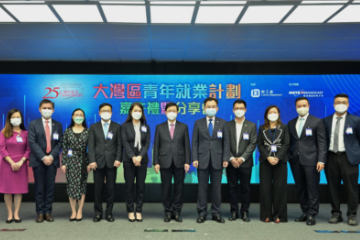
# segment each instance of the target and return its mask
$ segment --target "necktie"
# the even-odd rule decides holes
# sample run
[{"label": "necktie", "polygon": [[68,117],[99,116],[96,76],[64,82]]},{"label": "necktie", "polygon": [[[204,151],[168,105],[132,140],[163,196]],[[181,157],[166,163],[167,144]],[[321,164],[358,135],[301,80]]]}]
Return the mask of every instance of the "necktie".
[{"label": "necktie", "polygon": [[171,139],[173,139],[174,131],[174,124],[170,124],[171,128],[170,126],[170,133]]},{"label": "necktie", "polygon": [[213,124],[212,123],[213,119],[209,119],[209,123],[208,128],[210,136],[211,137],[212,137],[213,131]]},{"label": "necktie", "polygon": [[104,123],[104,128],[103,128],[105,139],[107,139],[108,129],[108,123]]},{"label": "necktie", "polygon": [[46,142],[47,142],[46,153],[50,153],[51,149],[51,138],[50,129],[49,124],[48,126],[49,121],[45,121],[45,126]]},{"label": "necktie", "polygon": [[300,122],[298,132],[298,137],[300,138],[302,131],[304,122],[304,118],[300,118]]},{"label": "necktie", "polygon": [[334,153],[338,152],[339,138],[339,134],[340,120],[343,118],[341,117],[337,117],[336,125],[335,126],[334,139],[333,152],[336,152]]}]

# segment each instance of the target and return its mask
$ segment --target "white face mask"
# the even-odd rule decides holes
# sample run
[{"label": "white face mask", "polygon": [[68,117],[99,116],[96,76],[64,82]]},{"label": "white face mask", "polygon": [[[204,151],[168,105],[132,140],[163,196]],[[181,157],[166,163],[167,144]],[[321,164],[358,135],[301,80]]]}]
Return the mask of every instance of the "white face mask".
[{"label": "white face mask", "polygon": [[107,112],[103,112],[102,114],[101,112],[101,118],[106,121],[110,119],[111,118],[111,114]]},{"label": "white face mask", "polygon": [[135,120],[138,120],[142,117],[142,113],[138,112],[134,112],[133,111],[132,116]]},{"label": "white face mask", "polygon": [[306,115],[309,111],[309,108],[303,107],[301,108],[297,108],[296,110],[299,115],[302,116]]},{"label": "white face mask", "polygon": [[236,110],[234,113],[236,117],[240,118],[244,116],[245,115],[245,111],[243,110]]},{"label": "white face mask", "polygon": [[166,115],[169,120],[172,121],[176,119],[177,115],[177,113],[173,112],[168,112],[170,113],[166,113],[168,114]]},{"label": "white face mask", "polygon": [[205,112],[208,117],[214,117],[216,114],[216,109],[214,108],[207,108],[205,111]]},{"label": "white face mask", "polygon": [[20,125],[22,123],[21,118],[11,118],[10,121],[11,124],[16,127]]},{"label": "white face mask", "polygon": [[339,104],[335,106],[335,111],[339,113],[343,113],[347,111],[348,109],[349,108],[345,105],[343,104]]},{"label": "white face mask", "polygon": [[43,117],[47,119],[51,117],[53,112],[52,110],[48,109],[42,109],[41,112]]},{"label": "white face mask", "polygon": [[267,117],[269,121],[274,122],[278,120],[279,116],[278,114],[274,113],[273,114],[269,114]]}]

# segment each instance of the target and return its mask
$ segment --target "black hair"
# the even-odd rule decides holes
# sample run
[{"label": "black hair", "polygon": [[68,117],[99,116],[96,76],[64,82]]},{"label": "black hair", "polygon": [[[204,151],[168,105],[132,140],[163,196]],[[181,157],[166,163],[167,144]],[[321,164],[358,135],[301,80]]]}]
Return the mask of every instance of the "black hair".
[{"label": "black hair", "polygon": [[295,101],[295,106],[297,102],[303,100],[307,100],[308,104],[309,104],[309,100],[305,97],[298,97]]},{"label": "black hair", "polygon": [[101,109],[102,108],[106,106],[109,106],[111,109],[112,112],[112,105],[108,103],[103,103],[99,106],[99,112]]},{"label": "black hair", "polygon": [[239,100],[234,101],[233,106],[234,109],[236,103],[237,104],[244,104],[245,108],[246,109],[247,109],[247,105],[245,101],[241,99],[237,99]]},{"label": "black hair", "polygon": [[218,106],[218,99],[211,97],[209,97],[205,99],[203,103],[205,108],[207,102],[210,101],[215,101]]},{"label": "black hair", "polygon": [[54,110],[55,106],[55,103],[50,100],[46,99],[44,99],[40,102],[39,107],[40,109],[43,104],[51,103]]},{"label": "black hair", "polygon": [[168,102],[170,103],[167,103],[165,107],[165,112],[169,107],[176,106],[178,112],[179,108],[177,104],[173,102]]},{"label": "black hair", "polygon": [[[85,113],[82,109],[78,108],[76,109],[72,112],[72,116],[73,116],[75,112],[80,110],[81,111],[83,112],[84,117],[84,121],[82,122],[82,126],[85,128],[87,128],[86,119]],[[75,124],[74,120],[73,119],[72,117],[71,119],[71,123],[69,127],[67,128],[72,128]]]},{"label": "black hair", "polygon": [[131,113],[135,106],[138,106],[142,111],[142,115],[140,119],[141,124],[147,124],[147,121],[145,116],[144,109],[142,104],[138,102],[133,102],[135,103],[132,103],[129,109],[129,112],[126,120],[125,123],[130,122],[131,122],[133,118],[132,119],[132,115]]},{"label": "black hair", "polygon": [[344,93],[340,93],[340,94],[335,95],[334,99],[339,98],[337,97],[341,97],[349,99],[349,96],[348,95]]}]

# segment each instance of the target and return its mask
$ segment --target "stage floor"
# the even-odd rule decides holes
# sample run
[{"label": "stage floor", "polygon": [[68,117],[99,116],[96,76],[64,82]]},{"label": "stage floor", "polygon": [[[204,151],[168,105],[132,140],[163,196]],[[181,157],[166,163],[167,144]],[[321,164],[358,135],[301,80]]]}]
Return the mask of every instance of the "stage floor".
[{"label": "stage floor", "polygon": [[[20,224],[15,223],[7,224],[5,222],[7,215],[5,204],[1,201],[0,206],[0,229],[27,229],[21,232],[0,231],[0,239],[19,239],[23,240],[30,239],[87,239],[127,239],[131,240],[142,239],[192,239],[196,240],[205,239],[217,239],[221,240],[240,239],[253,240],[266,239],[324,239],[328,240],[335,239],[360,239],[360,233],[317,233],[313,230],[343,230],[360,231],[360,226],[352,227],[348,226],[346,222],[332,225],[327,222],[330,215],[330,204],[321,204],[320,209],[320,214],[316,217],[317,225],[308,227],[305,223],[295,223],[293,220],[301,214],[300,209],[298,204],[288,204],[288,216],[289,222],[277,224],[271,223],[264,223],[259,220],[259,204],[251,204],[250,211],[251,222],[246,223],[239,219],[233,222],[228,221],[229,212],[229,204],[225,202],[222,206],[223,216],[226,220],[226,224],[220,224],[209,220],[202,224],[196,224],[197,215],[195,203],[184,204],[182,216],[184,221],[180,223],[173,221],[166,223],[163,220],[164,215],[161,203],[145,203],[143,209],[143,216],[144,220],[140,223],[136,222],[132,223],[127,220],[127,215],[125,211],[125,203],[115,203],[114,210],[115,223],[110,223],[104,220],[98,223],[93,223],[93,203],[85,203],[83,215],[83,220],[80,222],[68,222],[71,212],[69,203],[54,203],[53,216],[56,220],[52,223],[45,222],[40,224],[35,222],[36,216],[34,203],[27,202],[23,203],[20,213],[22,220]],[[143,230],[148,229],[167,229],[169,232],[146,232]],[[172,230],[180,230],[182,229],[194,229],[196,232],[172,232]],[[345,213],[346,211],[346,205],[340,206]],[[207,219],[211,219],[210,214]],[[343,220],[347,221],[346,216]]]}]

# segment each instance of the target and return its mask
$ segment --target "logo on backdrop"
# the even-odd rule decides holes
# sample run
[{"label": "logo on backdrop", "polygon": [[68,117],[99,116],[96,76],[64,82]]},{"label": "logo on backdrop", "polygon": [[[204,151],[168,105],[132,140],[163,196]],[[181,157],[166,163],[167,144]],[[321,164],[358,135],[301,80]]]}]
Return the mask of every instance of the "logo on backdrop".
[{"label": "logo on backdrop", "polygon": [[324,91],[307,91],[301,90],[299,91],[289,91],[289,95],[291,95],[295,97],[300,97],[298,96],[305,97],[324,97]]},{"label": "logo on backdrop", "polygon": [[50,86],[45,88],[46,93],[43,97],[43,99],[54,99],[60,97],[64,99],[68,99],[75,98],[83,99],[84,97],[84,91],[83,86],[79,83],[62,83],[58,86],[54,86],[50,85]]},{"label": "logo on backdrop", "polygon": [[251,92],[251,96],[255,98],[260,97],[260,90],[258,89],[252,89]]}]

